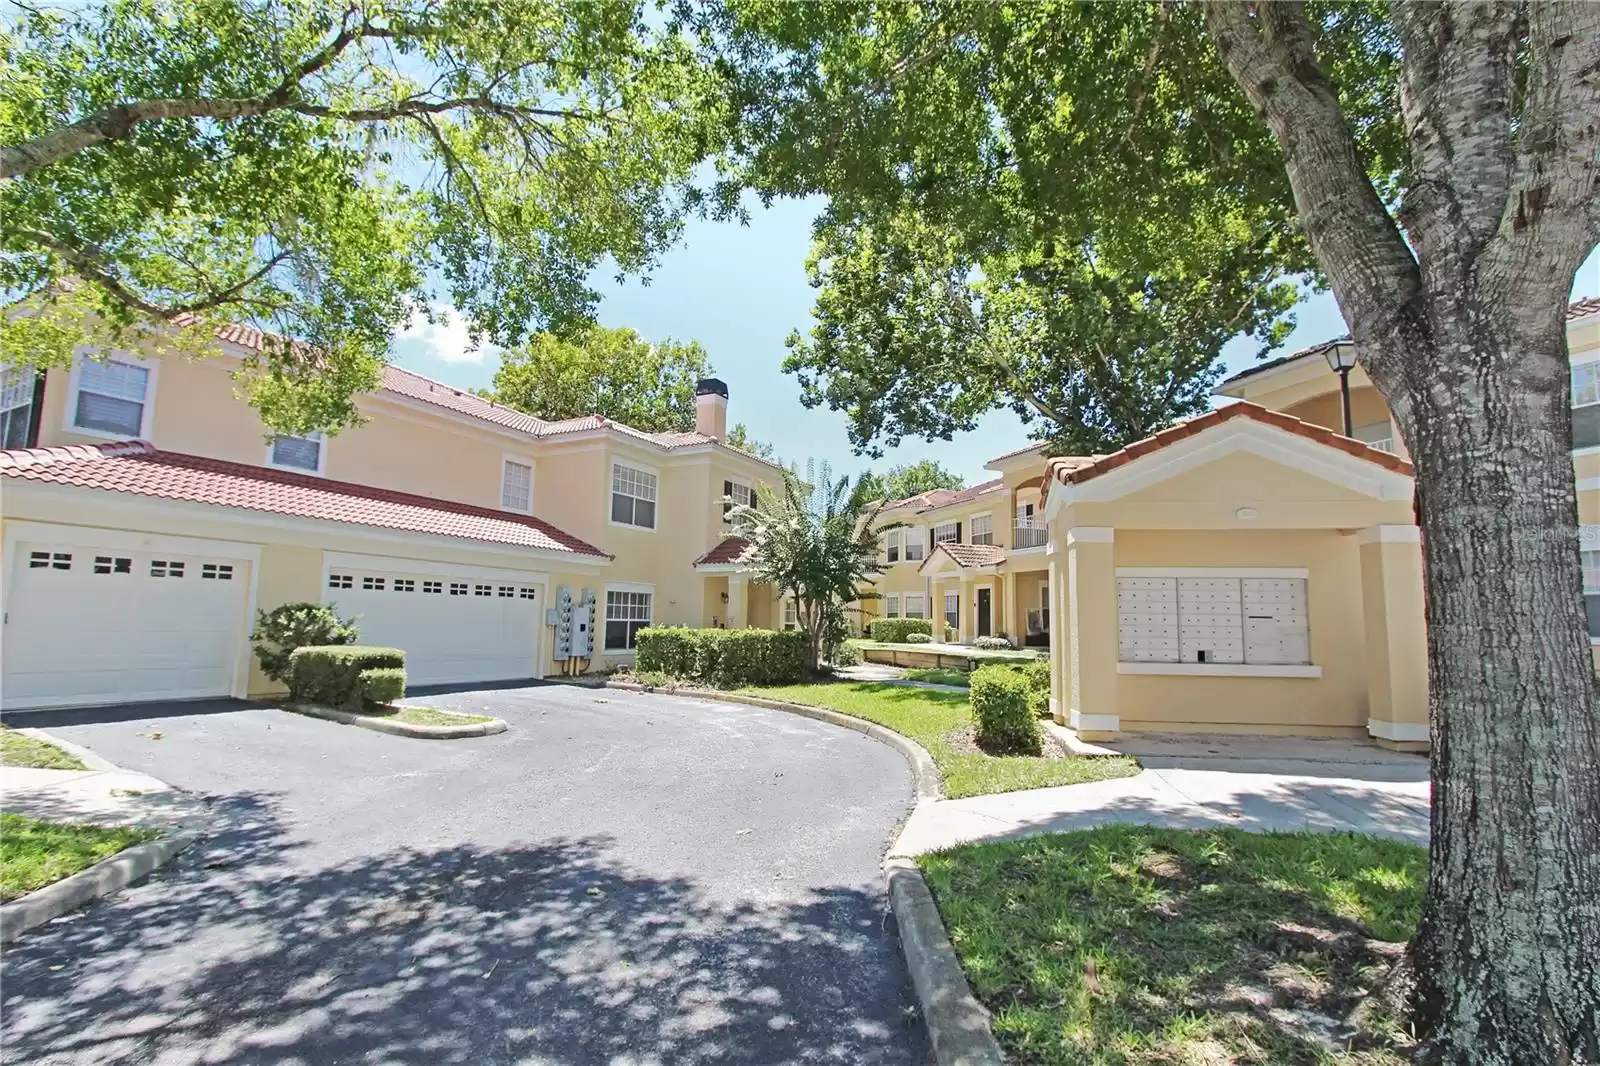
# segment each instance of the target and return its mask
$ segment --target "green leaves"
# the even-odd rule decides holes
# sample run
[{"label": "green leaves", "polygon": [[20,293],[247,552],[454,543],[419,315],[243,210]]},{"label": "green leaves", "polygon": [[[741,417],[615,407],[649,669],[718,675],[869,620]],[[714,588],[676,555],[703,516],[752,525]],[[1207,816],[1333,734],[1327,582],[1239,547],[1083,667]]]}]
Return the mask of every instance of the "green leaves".
[{"label": "green leaves", "polygon": [[240,384],[274,430],[336,429],[357,419],[351,393],[374,387],[393,333],[430,302],[452,302],[487,340],[510,347],[538,330],[576,333],[586,324],[597,298],[586,279],[603,262],[626,274],[645,271],[702,201],[691,170],[717,143],[720,109],[713,76],[683,36],[646,17],[642,4],[445,1],[425,5],[362,3],[338,9],[302,0],[266,5],[224,0],[157,6],[138,0],[108,0],[91,8],[20,10],[0,38],[0,171],[13,176],[0,189],[0,286],[21,318],[6,325],[6,360],[61,366],[78,344],[213,351],[216,326],[240,319],[293,340],[244,366]]},{"label": "green leaves", "polygon": [[705,351],[697,342],[647,342],[631,329],[591,326],[569,341],[544,332],[504,355],[487,398],[552,422],[595,414],[646,432],[687,431],[695,429],[695,382],[712,374]]}]

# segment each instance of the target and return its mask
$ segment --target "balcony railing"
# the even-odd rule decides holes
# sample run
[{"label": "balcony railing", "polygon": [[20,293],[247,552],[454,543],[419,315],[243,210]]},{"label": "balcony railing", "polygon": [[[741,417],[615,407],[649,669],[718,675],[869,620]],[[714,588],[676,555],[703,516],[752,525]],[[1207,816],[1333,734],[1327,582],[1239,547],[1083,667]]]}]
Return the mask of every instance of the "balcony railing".
[{"label": "balcony railing", "polygon": [[1392,437],[1366,442],[1371,448],[1384,452],[1392,454],[1395,452],[1394,439]]},{"label": "balcony railing", "polygon": [[1013,534],[1013,550],[1041,547],[1046,544],[1048,537],[1048,530],[1041,524],[1039,525],[1019,525],[1014,527]]}]

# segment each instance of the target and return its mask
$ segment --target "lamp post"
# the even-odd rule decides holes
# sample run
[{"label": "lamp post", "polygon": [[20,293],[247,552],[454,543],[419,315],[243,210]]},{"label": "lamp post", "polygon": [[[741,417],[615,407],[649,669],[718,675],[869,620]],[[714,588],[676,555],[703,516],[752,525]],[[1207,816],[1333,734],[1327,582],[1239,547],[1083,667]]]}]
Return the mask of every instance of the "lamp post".
[{"label": "lamp post", "polygon": [[1331,369],[1339,374],[1341,381],[1341,392],[1344,433],[1345,437],[1353,437],[1353,430],[1349,386],[1349,373],[1356,365],[1356,353],[1353,345],[1347,342],[1340,342],[1335,344],[1325,351],[1325,357]]}]

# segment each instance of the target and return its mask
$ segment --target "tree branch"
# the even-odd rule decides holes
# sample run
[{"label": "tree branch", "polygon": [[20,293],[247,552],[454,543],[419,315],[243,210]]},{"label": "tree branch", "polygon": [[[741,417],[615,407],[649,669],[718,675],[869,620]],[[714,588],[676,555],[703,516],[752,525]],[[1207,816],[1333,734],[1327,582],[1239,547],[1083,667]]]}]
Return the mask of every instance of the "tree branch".
[{"label": "tree branch", "polygon": [[[1206,25],[1229,72],[1268,125],[1281,148],[1301,221],[1358,343],[1365,337],[1394,337],[1403,322],[1415,316],[1422,280],[1416,261],[1369,179],[1339,104],[1337,91],[1315,61],[1312,30],[1300,2],[1246,4],[1220,0],[1205,0]],[[1362,361],[1374,377],[1384,376],[1377,348],[1363,349]]]}]

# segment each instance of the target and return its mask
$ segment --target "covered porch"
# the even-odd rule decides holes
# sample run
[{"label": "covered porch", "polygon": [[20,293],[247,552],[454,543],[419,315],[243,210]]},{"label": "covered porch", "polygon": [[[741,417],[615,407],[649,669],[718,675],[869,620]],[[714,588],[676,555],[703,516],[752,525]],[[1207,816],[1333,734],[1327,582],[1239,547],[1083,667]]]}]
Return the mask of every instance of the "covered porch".
[{"label": "covered porch", "polygon": [[783,629],[783,611],[772,586],[758,580],[742,559],[747,546],[741,538],[728,537],[695,561],[693,567],[701,579],[702,598],[701,625],[707,628],[748,628]]}]

